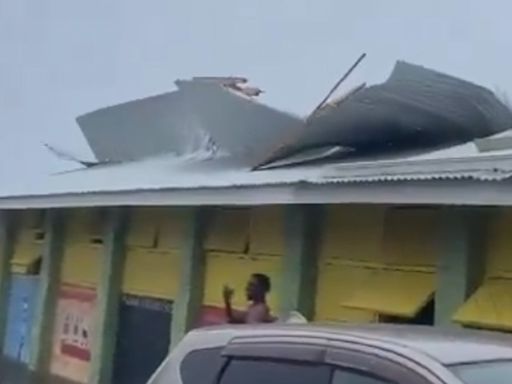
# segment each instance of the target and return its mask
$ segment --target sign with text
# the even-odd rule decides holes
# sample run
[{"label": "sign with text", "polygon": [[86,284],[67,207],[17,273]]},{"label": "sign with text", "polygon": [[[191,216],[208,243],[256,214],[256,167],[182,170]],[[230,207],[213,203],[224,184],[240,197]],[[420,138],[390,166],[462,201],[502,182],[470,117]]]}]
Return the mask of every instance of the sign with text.
[{"label": "sign with text", "polygon": [[94,289],[87,288],[68,284],[65,284],[60,287],[56,312],[53,345],[52,352],[51,373],[68,378],[77,382],[86,383],[88,378],[91,355],[92,328],[94,323],[94,317],[96,301],[96,293]]}]

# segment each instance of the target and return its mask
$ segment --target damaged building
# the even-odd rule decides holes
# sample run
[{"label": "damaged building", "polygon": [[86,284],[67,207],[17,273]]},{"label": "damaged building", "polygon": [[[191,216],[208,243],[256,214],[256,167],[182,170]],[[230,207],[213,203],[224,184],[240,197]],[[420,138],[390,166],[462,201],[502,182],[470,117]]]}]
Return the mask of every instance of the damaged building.
[{"label": "damaged building", "polygon": [[76,118],[96,160],[80,162],[78,169],[50,176],[42,184],[13,186],[0,192],[0,300],[0,333],[4,354],[39,371],[47,371],[83,383],[144,383],[172,347],[191,328],[224,322],[221,290],[225,283],[236,288],[235,306],[244,307],[244,281],[256,271],[271,276],[272,286],[269,303],[276,316],[299,310],[311,322],[391,322],[462,326],[512,331],[512,266],[510,229],[512,225],[512,112],[489,89],[406,62],[398,62],[388,80],[379,85],[358,87],[342,97],[325,103],[304,118],[266,106],[256,100],[261,90],[249,86],[244,78],[196,78],[176,81],[175,91],[98,110]]}]

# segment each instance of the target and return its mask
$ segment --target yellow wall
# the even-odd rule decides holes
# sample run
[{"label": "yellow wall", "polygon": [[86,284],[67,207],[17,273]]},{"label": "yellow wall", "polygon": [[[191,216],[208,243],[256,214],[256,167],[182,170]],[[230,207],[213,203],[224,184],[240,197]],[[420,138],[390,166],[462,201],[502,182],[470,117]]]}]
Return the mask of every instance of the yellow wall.
[{"label": "yellow wall", "polygon": [[211,220],[205,244],[206,256],[207,261],[206,268],[204,303],[208,305],[222,306],[222,290],[224,285],[228,285],[235,289],[234,305],[238,308],[246,307],[245,290],[246,282],[252,273],[265,273],[271,278],[272,288],[269,298],[269,306],[275,312],[278,306],[277,293],[280,282],[282,257],[284,250],[284,227],[282,207],[259,207],[254,209],[244,208],[231,208],[216,209]]},{"label": "yellow wall", "polygon": [[462,324],[477,327],[512,331],[512,301],[510,293],[512,289],[512,237],[510,233],[512,226],[512,209],[504,209],[497,212],[491,220],[487,242],[486,255],[486,278],[477,290],[455,314],[454,320]]},{"label": "yellow wall", "polygon": [[32,272],[32,268],[41,256],[42,247],[44,235],[44,211],[28,210],[21,212],[16,230],[16,237],[13,256],[11,262],[11,271],[17,273],[28,273]]},{"label": "yellow wall", "polygon": [[174,299],[177,294],[180,278],[180,249],[184,236],[184,211],[179,209],[147,207],[133,210],[127,241],[127,251],[122,286],[123,292],[137,295],[168,299]]},{"label": "yellow wall", "polygon": [[437,215],[434,211],[422,209],[398,209],[379,206],[329,206],[320,247],[316,308],[316,319],[320,321],[377,321],[380,315],[413,316],[416,311],[429,300],[434,291],[435,280]]},{"label": "yellow wall", "polygon": [[67,219],[66,236],[63,260],[61,280],[67,283],[72,283],[84,286],[93,287],[97,286],[100,278],[100,270],[101,258],[103,254],[103,234],[105,222],[104,212],[99,209],[78,209],[70,211]]},{"label": "yellow wall", "polygon": [[486,255],[487,253],[486,275],[489,277],[499,277],[512,278],[512,238],[511,234],[512,222],[512,209],[500,210],[492,219],[489,230]]}]

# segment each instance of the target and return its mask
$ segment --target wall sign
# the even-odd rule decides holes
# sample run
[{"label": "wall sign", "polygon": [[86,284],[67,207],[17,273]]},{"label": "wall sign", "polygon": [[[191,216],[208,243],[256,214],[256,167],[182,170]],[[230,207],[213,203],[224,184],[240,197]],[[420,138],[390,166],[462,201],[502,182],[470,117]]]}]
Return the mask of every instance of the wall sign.
[{"label": "wall sign", "polygon": [[60,288],[56,313],[51,368],[52,373],[75,381],[84,383],[87,382],[91,357],[91,342],[93,339],[93,329],[96,299],[96,294],[95,290],[73,285],[64,284]]}]

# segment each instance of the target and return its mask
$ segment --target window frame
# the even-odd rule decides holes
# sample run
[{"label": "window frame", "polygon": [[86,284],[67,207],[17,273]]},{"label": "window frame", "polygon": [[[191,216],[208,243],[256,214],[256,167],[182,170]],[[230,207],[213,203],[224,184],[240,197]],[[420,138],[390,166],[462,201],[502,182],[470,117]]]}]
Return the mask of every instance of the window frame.
[{"label": "window frame", "polygon": [[187,384],[184,379],[183,370],[185,361],[192,355],[199,352],[210,351],[217,351],[220,359],[221,359],[221,363],[217,370],[213,375],[212,382],[207,384],[213,384],[218,382],[224,371],[229,363],[230,359],[225,357],[222,353],[224,346],[209,346],[211,347],[200,348],[191,350],[186,353],[183,357],[179,363],[178,369],[178,373],[180,380],[183,384]]},{"label": "window frame", "polygon": [[222,368],[218,373],[216,378],[213,384],[221,384],[225,374],[229,368],[230,364],[234,361],[241,361],[264,362],[272,362],[276,363],[302,365],[300,364],[309,365],[318,365],[328,370],[327,375],[327,383],[323,384],[331,384],[334,370],[332,366],[323,362],[312,361],[301,359],[303,360],[297,360],[289,358],[283,357],[282,358],[276,357],[261,357],[241,356],[232,357],[226,358]]},{"label": "window frame", "polygon": [[273,336],[269,337],[242,337],[233,339],[222,351],[222,356],[227,359],[213,384],[219,384],[227,368],[233,359],[267,360],[297,363],[322,364],[331,367],[331,382],[335,369],[343,369],[357,372],[399,384],[440,384],[444,382],[438,375],[404,356],[400,362],[390,357],[390,352],[383,349],[362,344],[357,342],[335,341],[320,337],[290,336]]},{"label": "window frame", "polygon": [[[326,354],[325,362],[337,369],[342,369],[365,373],[376,378],[381,378],[397,384],[440,384],[445,382],[431,372],[428,377],[416,369],[416,363],[405,358],[401,359],[400,363],[389,356],[389,352],[384,349],[356,344],[351,345],[347,343],[347,346],[330,346]],[[422,370],[429,371],[423,365]]]}]

